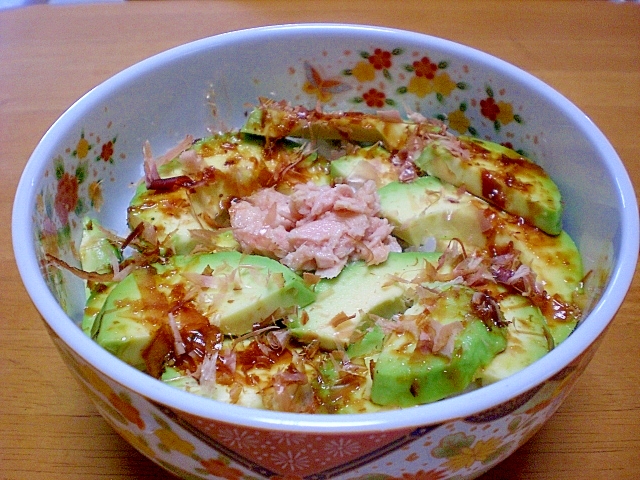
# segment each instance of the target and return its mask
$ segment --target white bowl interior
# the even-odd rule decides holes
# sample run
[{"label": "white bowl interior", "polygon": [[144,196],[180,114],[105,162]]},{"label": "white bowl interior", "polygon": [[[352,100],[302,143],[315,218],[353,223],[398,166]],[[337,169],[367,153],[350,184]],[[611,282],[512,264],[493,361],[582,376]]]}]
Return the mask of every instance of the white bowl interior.
[{"label": "white bowl interior", "polygon": [[[188,412],[209,416],[236,423],[294,429],[339,430],[346,428],[370,429],[425,424],[468,415],[509,399],[556,373],[578,355],[600,335],[619,307],[632,279],[638,253],[638,210],[632,186],[618,155],[597,127],[567,99],[529,74],[494,57],[448,41],[409,32],[372,27],[341,25],[289,25],[234,32],[205,39],[167,51],[133,66],[93,89],[62,115],[41,140],[26,167],[17,192],[13,220],[13,239],[17,263],[29,294],[49,325],[68,345],[105,374],[159,402]],[[126,228],[125,209],[133,192],[131,187],[142,175],[141,147],[147,139],[158,154],[174,145],[188,133],[198,137],[223,127],[240,127],[250,106],[261,96],[314,106],[317,98],[304,92],[305,64],[320,65],[323,77],[341,76],[347,62],[376,47],[385,50],[404,49],[409,59],[414,51],[445,62],[453,80],[467,86],[449,97],[398,95],[397,109],[410,108],[430,117],[449,112],[468,97],[485,96],[487,87],[508,97],[522,121],[512,126],[497,127],[471,110],[467,110],[479,136],[517,145],[544,167],[558,183],[565,200],[565,227],[584,254],[585,266],[603,276],[605,289],[589,316],[561,346],[530,367],[508,379],[460,397],[418,408],[411,417],[399,412],[338,417],[314,416],[252,411],[229,405],[211,410],[211,401],[179,392],[123,364],[84,336],[67,316],[78,322],[84,303],[82,282],[66,275],[63,286],[52,287],[40,273],[41,248],[35,236],[44,228],[36,206],[51,179],[44,176],[58,157],[67,155],[81,132],[92,132],[95,143],[113,137],[118,151],[113,163],[100,163],[104,204],[95,215],[106,225],[122,233]],[[336,94],[326,108],[363,108],[353,103],[354,93]],[[79,221],[71,229],[71,239],[77,239]],[[58,292],[66,311],[52,292]]]}]

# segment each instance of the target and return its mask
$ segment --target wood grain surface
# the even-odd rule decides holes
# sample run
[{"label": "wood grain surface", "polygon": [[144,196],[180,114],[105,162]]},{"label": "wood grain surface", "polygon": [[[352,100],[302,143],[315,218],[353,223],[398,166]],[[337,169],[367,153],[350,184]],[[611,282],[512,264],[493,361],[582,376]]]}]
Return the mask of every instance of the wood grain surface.
[{"label": "wood grain surface", "polygon": [[[189,41],[231,30],[254,26],[298,22],[343,22],[389,26],[418,31],[450,39],[496,55],[538,76],[572,100],[602,129],[623,159],[638,193],[640,185],[640,4],[599,1],[475,1],[277,0],[222,0],[207,2],[136,2],[65,5],[40,5],[0,11],[0,226],[0,258],[4,266],[0,271],[0,479],[69,480],[165,478],[169,477],[115,434],[100,416],[63,365],[20,281],[13,257],[9,227],[15,187],[27,159],[44,132],[67,107],[85,92],[122,69],[153,54]],[[534,438],[482,479],[640,479],[640,277],[637,269],[633,285],[598,352],[565,404]]]}]

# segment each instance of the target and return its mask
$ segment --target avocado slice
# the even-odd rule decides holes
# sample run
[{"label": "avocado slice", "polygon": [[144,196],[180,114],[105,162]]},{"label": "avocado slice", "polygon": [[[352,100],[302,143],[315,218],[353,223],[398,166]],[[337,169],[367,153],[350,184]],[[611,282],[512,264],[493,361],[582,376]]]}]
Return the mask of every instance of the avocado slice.
[{"label": "avocado slice", "polygon": [[197,243],[190,232],[194,230],[199,230],[203,228],[191,207],[191,199],[188,192],[182,189],[166,192],[160,192],[149,190],[142,184],[138,188],[127,210],[127,216],[129,227],[133,230],[143,222],[154,226],[162,255],[184,255],[189,253],[193,250]]},{"label": "avocado slice", "polygon": [[269,139],[280,139],[288,137],[329,140],[345,140],[372,144],[380,141],[389,150],[399,150],[406,144],[407,140],[417,129],[417,124],[400,120],[391,120],[378,115],[358,112],[339,112],[325,113],[300,107],[293,108],[281,103],[268,102],[250,112],[244,125],[241,129],[242,133],[262,136]]},{"label": "avocado slice", "polygon": [[135,270],[122,280],[109,294],[95,322],[93,337],[99,344],[126,362],[142,370],[146,370],[144,355],[159,329],[167,325],[169,313],[187,307],[208,319],[211,324],[218,326],[223,334],[236,336],[251,332],[255,324],[259,324],[278,312],[305,306],[314,300],[315,295],[299,276],[275,260],[255,255],[244,255],[235,251],[184,256],[174,256],[165,264],[158,264]]},{"label": "avocado slice", "polygon": [[549,235],[509,214],[498,209],[483,200],[432,177],[421,177],[410,183],[394,182],[380,189],[381,214],[394,226],[394,234],[409,246],[420,247],[432,239],[435,248],[441,250],[453,239],[460,240],[467,253],[481,252],[485,255],[494,256],[511,245],[518,251],[521,263],[531,268],[549,296],[548,308],[543,311],[555,343],[560,343],[573,331],[580,315],[579,308],[582,302],[584,273],[581,256],[571,237],[564,230],[555,236]]},{"label": "avocado slice", "polygon": [[379,188],[391,182],[399,180],[400,169],[391,162],[391,153],[379,144],[377,143],[370,146],[356,148],[353,152],[332,161],[330,169],[331,177],[337,182],[352,184],[361,184],[369,180],[373,180]]},{"label": "avocado slice", "polygon": [[119,282],[111,282],[96,286],[91,290],[88,296],[83,313],[83,317],[81,323],[81,328],[84,333],[92,338],[96,333],[98,324],[96,321],[109,295],[118,283]]},{"label": "avocado slice", "polygon": [[[86,272],[95,272],[101,274],[113,272],[113,261],[122,262],[122,253],[119,247],[101,226],[97,219],[86,217],[83,221],[83,227],[79,250],[81,269]],[[87,299],[80,328],[88,335],[90,335],[95,321],[109,293],[114,287],[116,282],[103,282],[87,281],[86,286]]]},{"label": "avocado slice", "polygon": [[452,239],[459,239],[468,251],[506,248],[510,242],[520,251],[522,263],[529,265],[543,282],[547,291],[552,294],[558,294],[565,302],[573,302],[582,285],[583,269],[580,253],[570,236],[564,230],[555,236],[549,235],[492,206],[483,200],[458,189],[433,177],[427,176],[406,183],[392,182],[379,190],[381,213],[394,227],[394,234],[408,245],[416,247],[423,245],[430,239],[434,239],[438,247],[445,245]]},{"label": "avocado slice", "polygon": [[82,234],[79,249],[79,253],[81,265],[81,269],[86,272],[91,272],[104,273],[112,271],[112,264],[113,260],[120,262],[122,259],[122,254],[119,248],[108,236],[98,220],[88,217],[83,220]]},{"label": "avocado slice", "polygon": [[545,318],[537,307],[532,304],[529,299],[520,295],[503,295],[499,297],[500,309],[506,321],[510,323],[506,326],[507,342],[505,350],[496,355],[491,362],[482,369],[477,375],[483,384],[489,384],[505,378],[519,371],[545,355],[556,345],[547,326]]},{"label": "avocado slice", "polygon": [[[475,291],[462,285],[443,289],[435,304],[423,313],[424,317],[444,325],[454,322],[461,322],[460,331],[453,334],[453,349],[450,357],[439,352],[423,351],[414,335],[407,332],[392,333],[386,341],[379,356],[375,359],[372,371],[371,401],[379,405],[399,407],[408,407],[433,402],[462,392],[471,385],[478,371],[487,365],[501,352],[505,350],[507,343],[504,328],[494,325],[488,325],[474,314],[470,304]],[[419,328],[422,320],[417,320]]]},{"label": "avocado slice", "polygon": [[551,235],[558,235],[562,230],[562,201],[559,189],[543,168],[509,148],[489,141],[468,137],[459,137],[459,144],[465,154],[461,154],[459,148],[453,148],[450,140],[437,139],[429,142],[415,161],[416,166],[428,174],[459,187],[464,187],[471,193],[507,212],[523,218],[532,225]]},{"label": "avocado slice", "polygon": [[336,278],[322,279],[315,286],[316,301],[301,310],[288,327],[293,335],[305,343],[317,340],[324,349],[331,350],[344,348],[351,343],[354,334],[360,336],[356,330],[369,314],[385,317],[407,310],[407,282],[418,276],[424,267],[425,261],[434,265],[439,257],[439,253],[405,252],[401,253],[391,252],[385,262],[377,265],[368,265],[364,262],[360,261],[347,265]]},{"label": "avocado slice", "polygon": [[[141,370],[147,370],[143,354],[166,315],[167,307],[166,300],[156,289],[154,276],[150,268],[141,268],[134,271],[118,283],[112,290],[107,297],[100,312],[95,319],[91,331],[96,342],[104,348],[125,362]],[[141,294],[145,291],[153,292],[154,296]],[[157,299],[164,300],[161,304]]]},{"label": "avocado slice", "polygon": [[465,245],[473,245],[481,248],[487,243],[483,231],[483,217],[479,199],[442,182],[435,177],[426,176],[418,178],[411,182],[392,182],[379,189],[381,216],[387,219],[394,227],[393,234],[410,246],[418,247],[432,242],[435,249],[443,251],[451,240],[455,238],[459,240]]}]

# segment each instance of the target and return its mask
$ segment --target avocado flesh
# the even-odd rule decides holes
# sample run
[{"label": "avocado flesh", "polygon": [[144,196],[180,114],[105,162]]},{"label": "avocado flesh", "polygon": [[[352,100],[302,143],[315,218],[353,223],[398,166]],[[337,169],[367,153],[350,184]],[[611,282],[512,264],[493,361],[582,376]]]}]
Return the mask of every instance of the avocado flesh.
[{"label": "avocado flesh", "polygon": [[370,143],[381,142],[389,150],[399,150],[406,144],[407,140],[417,129],[417,124],[407,122],[386,120],[377,115],[351,112],[340,112],[335,114],[306,111],[302,114],[272,105],[271,107],[260,107],[253,110],[248,116],[247,120],[241,129],[242,133],[262,136],[271,139],[280,139],[288,137],[329,140],[346,140],[355,142]]},{"label": "avocado flesh", "polygon": [[462,323],[462,330],[455,336],[453,350],[450,359],[447,355],[420,350],[417,346],[419,341],[406,332],[399,334],[394,333],[386,340],[381,352],[375,361],[372,373],[371,401],[382,406],[407,407],[433,402],[462,392],[471,385],[478,371],[490,363],[507,345],[504,329],[496,326],[488,326],[472,312],[470,307],[473,290],[465,287],[452,287],[443,293],[435,306],[431,306],[428,315],[430,319],[444,325],[458,321]]},{"label": "avocado flesh", "polygon": [[[575,244],[566,231],[552,237],[481,200],[433,177],[421,177],[412,182],[406,183],[394,182],[380,189],[381,214],[394,226],[394,234],[410,246],[419,247],[432,238],[435,243],[435,248],[441,250],[453,239],[460,240],[468,253],[507,248],[510,243],[520,252],[520,262],[530,267],[549,295],[567,304],[581,303],[583,269],[581,257]],[[544,312],[550,330],[556,345],[564,340],[575,328],[579,315],[569,311],[566,318],[556,317],[555,312]]]},{"label": "avocado flesh", "polygon": [[315,302],[302,309],[289,327],[292,334],[304,343],[309,343],[317,339],[323,349],[332,350],[348,346],[356,330],[369,314],[385,317],[404,311],[407,307],[406,300],[407,287],[400,279],[408,281],[417,276],[422,271],[425,262],[436,263],[440,254],[412,252],[395,253],[391,252],[384,263],[377,265],[368,265],[361,261],[347,265],[337,277],[330,279],[322,279],[315,287],[316,298]]},{"label": "avocado flesh", "polygon": [[117,246],[110,240],[98,221],[92,218],[85,218],[83,224],[82,235],[79,250],[81,269],[86,272],[106,273],[112,271],[112,265],[114,260],[118,262],[122,260],[122,254]]},{"label": "avocado flesh", "polygon": [[552,294],[559,294],[564,301],[571,302],[583,279],[583,269],[579,251],[567,232],[552,236],[521,222],[468,193],[460,191],[434,177],[421,177],[410,183],[393,182],[379,190],[381,209],[381,215],[389,220],[394,227],[394,234],[410,246],[420,246],[433,237],[442,246],[452,239],[459,239],[469,251],[485,249],[489,247],[506,247],[510,241],[521,254],[521,261],[530,266],[543,282],[547,291]]},{"label": "avocado flesh", "polygon": [[93,338],[97,332],[98,322],[96,322],[109,295],[118,283],[116,282],[112,282],[108,284],[103,284],[101,288],[91,291],[86,302],[81,323],[81,328],[84,333]]},{"label": "avocado flesh", "polygon": [[470,137],[459,137],[460,144],[468,154],[468,158],[464,157],[447,142],[436,140],[429,143],[415,161],[416,166],[426,173],[458,187],[463,187],[473,194],[507,212],[524,219],[532,225],[551,235],[558,235],[562,230],[562,204],[560,191],[555,183],[541,167],[511,149],[495,143]]},{"label": "avocado flesh", "polygon": [[157,331],[168,322],[169,313],[181,304],[185,295],[195,290],[195,294],[189,303],[199,314],[208,318],[210,323],[219,327],[222,333],[228,335],[242,335],[252,331],[254,324],[259,324],[278,311],[307,305],[316,297],[299,276],[275,260],[253,255],[244,255],[236,251],[173,257],[168,264],[137,269],[126,277],[110,292],[97,318],[94,337],[99,344],[124,361],[142,370],[146,369],[144,353],[151,343]]},{"label": "avocado flesh", "polygon": [[442,252],[455,237],[465,245],[485,246],[486,242],[482,226],[483,221],[481,209],[475,205],[480,201],[473,196],[460,191],[434,177],[427,176],[418,178],[412,182],[392,182],[379,189],[381,216],[387,219],[394,227],[393,234],[410,246],[417,247],[424,245],[432,239],[435,243],[434,248]]},{"label": "avocado flesh", "polygon": [[[86,217],[83,221],[83,228],[79,251],[81,269],[86,272],[95,272],[101,274],[113,272],[113,261],[121,262],[122,258],[122,253],[102,228],[98,220]],[[99,282],[91,281],[86,284],[87,299],[84,310],[81,325],[83,332],[90,336],[97,316],[106,298],[115,285],[115,282]]]},{"label": "avocado flesh", "polygon": [[147,269],[140,269],[134,271],[119,282],[115,288],[108,295],[100,312],[96,318],[92,328],[93,336],[97,343],[114,355],[125,362],[140,370],[146,370],[146,363],[143,357],[143,353],[151,341],[163,318],[160,314],[156,317],[152,313],[160,313],[151,298],[142,294],[139,285],[148,285],[152,280],[152,276]]},{"label": "avocado flesh", "polygon": [[379,188],[391,182],[399,180],[399,169],[391,161],[391,153],[387,150],[378,144],[367,147],[359,147],[354,152],[334,160],[331,162],[330,173],[335,182],[346,183],[352,185],[360,185],[369,180],[373,180]]},{"label": "avocado flesh", "polygon": [[507,344],[505,350],[497,354],[490,363],[480,370],[477,376],[483,384],[489,384],[505,378],[523,369],[544,356],[554,347],[555,343],[546,324],[546,320],[538,308],[531,304],[527,298],[519,295],[508,295],[500,298],[499,305],[505,320],[510,323],[506,326]]}]

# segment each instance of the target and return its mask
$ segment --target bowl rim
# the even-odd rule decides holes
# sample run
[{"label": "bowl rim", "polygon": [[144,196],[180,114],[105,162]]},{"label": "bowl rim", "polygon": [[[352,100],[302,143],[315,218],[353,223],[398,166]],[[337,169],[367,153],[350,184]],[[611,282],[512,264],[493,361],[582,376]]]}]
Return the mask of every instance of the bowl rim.
[{"label": "bowl rim", "polygon": [[[466,417],[494,407],[526,392],[554,375],[578,357],[603,333],[622,303],[632,281],[638,259],[639,231],[638,205],[630,179],[621,160],[608,140],[595,124],[569,100],[547,84],[516,66],[480,50],[449,40],[417,32],[386,27],[343,23],[302,23],[255,27],[218,34],[171,48],[138,62],[114,75],[89,91],[64,112],[45,133],[28,160],[17,187],[12,214],[12,239],[15,259],[24,285],[33,303],[45,322],[65,344],[85,361],[112,380],[158,404],[206,419],[255,428],[309,433],[364,432],[409,428],[440,423]],[[41,274],[33,242],[33,227],[30,207],[35,206],[35,188],[47,162],[51,159],[57,136],[71,122],[98,102],[101,96],[132,78],[158,67],[171,59],[206,49],[218,48],[230,43],[247,41],[256,37],[331,32],[374,34],[409,41],[416,40],[448,49],[488,64],[499,71],[518,76],[530,88],[549,99],[576,121],[578,127],[589,136],[600,151],[617,183],[622,209],[619,259],[612,267],[610,280],[599,300],[578,330],[563,342],[561,347],[550,352],[534,364],[507,378],[472,392],[435,403],[411,408],[412,415],[406,415],[406,409],[372,413],[338,415],[285,413],[261,410],[217,402],[170,387],[124,363],[99,346],[79,329],[68,328],[70,320],[48,288]]]}]

